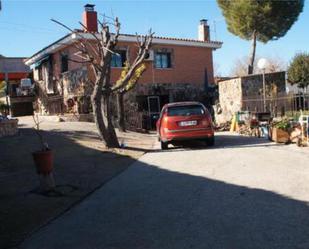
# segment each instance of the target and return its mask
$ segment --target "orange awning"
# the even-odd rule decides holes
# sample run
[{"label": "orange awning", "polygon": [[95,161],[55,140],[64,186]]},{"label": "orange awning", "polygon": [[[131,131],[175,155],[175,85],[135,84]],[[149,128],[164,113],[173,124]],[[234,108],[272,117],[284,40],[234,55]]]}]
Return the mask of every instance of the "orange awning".
[{"label": "orange awning", "polygon": [[[12,73],[8,73],[8,80],[19,80],[23,78],[27,78],[29,75],[29,73],[25,72],[14,72]],[[0,80],[5,80],[5,75],[4,73],[0,73]]]}]

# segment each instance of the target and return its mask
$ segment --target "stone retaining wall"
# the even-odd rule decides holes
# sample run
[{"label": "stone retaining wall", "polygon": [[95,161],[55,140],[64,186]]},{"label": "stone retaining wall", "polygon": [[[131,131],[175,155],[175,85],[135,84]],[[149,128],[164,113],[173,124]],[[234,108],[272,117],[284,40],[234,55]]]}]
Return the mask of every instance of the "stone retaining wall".
[{"label": "stone retaining wall", "polygon": [[223,123],[224,123],[231,120],[234,113],[241,110],[242,104],[242,83],[241,78],[233,78],[235,79],[226,80],[219,83],[219,98],[221,109],[221,113],[217,114],[216,112],[216,116],[215,119],[218,124]]},{"label": "stone retaining wall", "polygon": [[17,129],[18,123],[18,119],[14,119],[10,120],[0,121],[0,137],[10,136],[14,135],[18,133],[18,127]]},{"label": "stone retaining wall", "polygon": [[94,118],[92,113],[86,114],[74,114],[66,113],[68,114],[60,115],[40,115],[39,118],[41,121],[56,122],[94,122]]},{"label": "stone retaining wall", "polygon": [[[244,111],[248,108],[245,109],[244,100],[251,99],[260,99],[262,102],[263,96],[263,74],[257,74],[255,75],[251,75],[223,80],[218,83],[219,93],[219,98],[221,109],[221,113],[216,113],[216,119],[217,123],[224,123],[231,120],[234,113],[240,111]],[[266,97],[273,95],[286,94],[286,89],[285,72],[276,72],[272,73],[265,73],[265,89]],[[255,105],[252,107],[255,107],[256,103],[252,103]],[[248,111],[252,111],[256,108],[252,108],[253,110]]]}]

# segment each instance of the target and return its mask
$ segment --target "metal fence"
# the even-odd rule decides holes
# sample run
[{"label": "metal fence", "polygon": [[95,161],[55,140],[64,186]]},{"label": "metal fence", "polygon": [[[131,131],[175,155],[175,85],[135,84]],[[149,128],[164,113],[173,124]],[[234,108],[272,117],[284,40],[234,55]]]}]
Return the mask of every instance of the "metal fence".
[{"label": "metal fence", "polygon": [[[305,111],[309,111],[309,94],[287,94],[283,93],[275,96],[267,97],[265,98],[266,106],[266,111],[271,113],[274,116],[284,115],[287,112],[296,112],[301,110]],[[257,95],[255,96],[248,96],[242,99],[242,110],[246,111],[257,112],[264,112],[264,103],[263,96]]]},{"label": "metal fence", "polygon": [[128,130],[147,130],[151,129],[151,126],[149,118],[149,113],[147,112],[138,112],[135,110],[127,110],[125,115],[125,119],[126,125]]}]

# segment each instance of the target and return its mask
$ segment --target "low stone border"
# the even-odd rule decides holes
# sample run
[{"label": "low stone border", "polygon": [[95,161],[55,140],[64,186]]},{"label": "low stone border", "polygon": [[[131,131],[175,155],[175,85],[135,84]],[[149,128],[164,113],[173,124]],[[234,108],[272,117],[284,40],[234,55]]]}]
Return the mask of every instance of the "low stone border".
[{"label": "low stone border", "polygon": [[94,122],[93,114],[66,114],[62,115],[40,115],[39,119],[45,121],[43,120],[54,122]]},{"label": "low stone border", "polygon": [[8,136],[12,136],[17,134],[18,132],[18,119],[12,119],[10,120],[6,120],[0,121],[0,138],[3,137]]}]

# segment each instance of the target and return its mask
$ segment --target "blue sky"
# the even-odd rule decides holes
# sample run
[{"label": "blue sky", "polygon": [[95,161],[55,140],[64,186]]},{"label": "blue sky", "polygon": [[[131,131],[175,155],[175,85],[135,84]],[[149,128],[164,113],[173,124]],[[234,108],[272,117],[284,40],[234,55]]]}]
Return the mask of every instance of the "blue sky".
[{"label": "blue sky", "polygon": [[[96,4],[96,10],[102,14],[118,16],[122,24],[122,33],[146,33],[150,26],[157,35],[184,38],[197,38],[197,26],[200,19],[208,19],[211,29],[211,36],[213,40],[219,40],[224,42],[223,47],[214,52],[214,58],[217,69],[222,75],[228,75],[236,59],[241,58],[249,54],[250,42],[242,40],[228,32],[223,18],[215,0],[167,1],[162,0],[150,1],[108,0],[95,1],[63,0],[44,1],[34,0],[2,0],[2,10],[0,14],[0,54],[7,56],[29,56],[67,33],[67,31],[50,21],[50,18],[54,18],[73,28],[78,28],[84,4],[89,3]],[[258,43],[257,48],[257,54],[261,57],[278,57],[288,63],[296,52],[309,51],[309,37],[308,33],[309,17],[309,7],[307,1],[305,7],[298,20],[284,38],[264,44]]]}]

